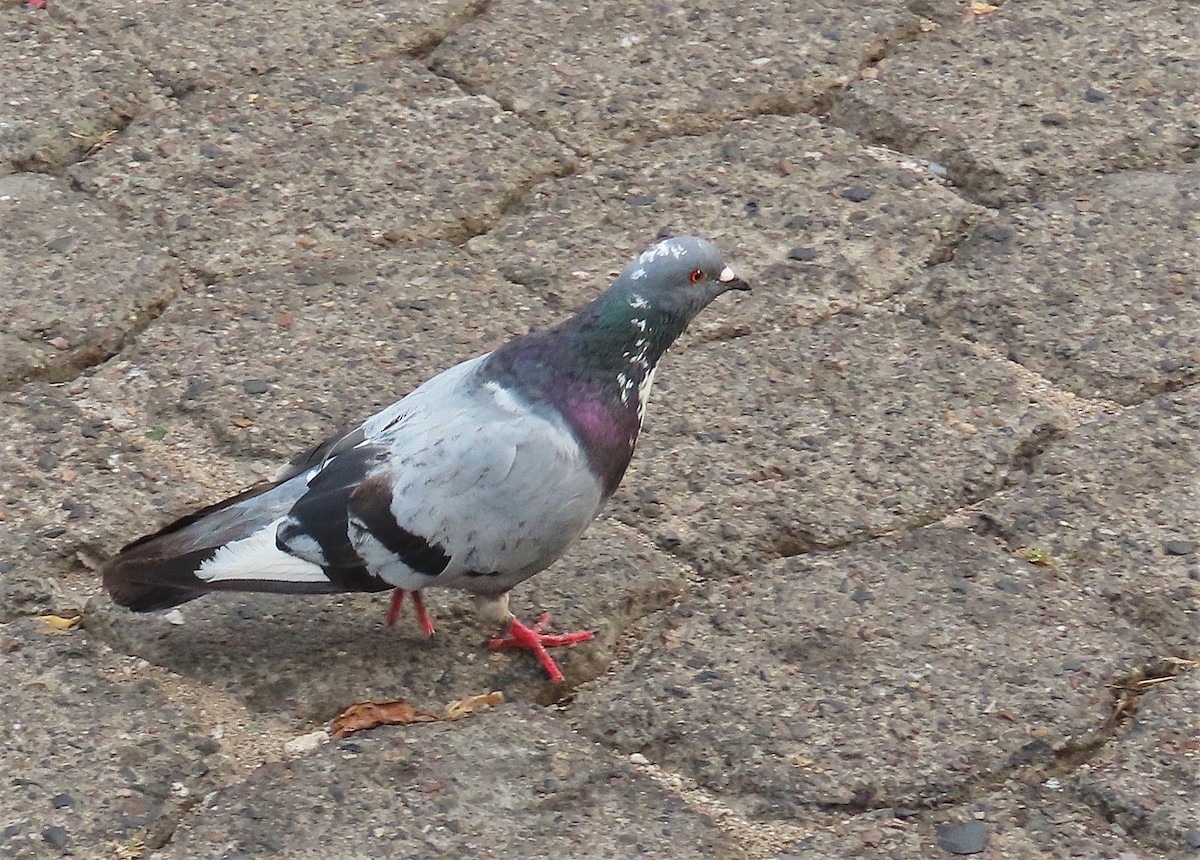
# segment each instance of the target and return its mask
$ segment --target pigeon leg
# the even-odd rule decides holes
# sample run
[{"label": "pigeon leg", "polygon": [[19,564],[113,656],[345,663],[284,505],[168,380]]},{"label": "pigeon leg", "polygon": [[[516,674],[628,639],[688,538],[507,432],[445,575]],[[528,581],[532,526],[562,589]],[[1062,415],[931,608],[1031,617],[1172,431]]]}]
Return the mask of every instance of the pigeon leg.
[{"label": "pigeon leg", "polygon": [[399,588],[394,588],[391,598],[391,602],[386,617],[386,624],[390,627],[395,625],[401,613],[406,593],[405,589]]},{"label": "pigeon leg", "polygon": [[548,673],[553,683],[563,683],[565,679],[561,671],[548,653],[547,648],[568,645],[590,640],[594,638],[594,631],[583,631],[561,634],[551,634],[543,632],[550,622],[549,613],[544,613],[533,627],[528,627],[514,617],[510,620],[507,634],[493,638],[488,642],[488,647],[493,650],[511,648],[532,651]]},{"label": "pigeon leg", "polygon": [[[418,589],[411,592],[417,618],[421,625],[426,635],[432,637],[436,632],[431,618],[425,606],[423,597]],[[402,588],[395,588],[392,594],[391,601],[387,614],[386,622],[389,627],[394,626],[401,613],[405,596],[409,592]]]},{"label": "pigeon leg", "polygon": [[434,636],[435,632],[433,621],[427,610],[420,590],[415,590],[411,592],[414,606],[417,618],[425,634],[430,637]]}]

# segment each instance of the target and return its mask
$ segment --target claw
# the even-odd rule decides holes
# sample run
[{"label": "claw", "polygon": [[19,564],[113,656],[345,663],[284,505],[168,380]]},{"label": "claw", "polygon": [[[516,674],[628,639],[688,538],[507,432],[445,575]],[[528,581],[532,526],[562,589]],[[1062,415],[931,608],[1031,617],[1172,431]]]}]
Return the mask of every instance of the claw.
[{"label": "claw", "polygon": [[514,617],[510,622],[508,632],[504,635],[495,637],[488,642],[488,647],[492,650],[511,648],[532,651],[548,673],[553,683],[564,683],[565,677],[547,651],[547,647],[558,647],[588,641],[594,638],[594,631],[581,631],[559,634],[551,634],[543,632],[550,622],[549,613],[544,613],[532,627],[525,625]]}]

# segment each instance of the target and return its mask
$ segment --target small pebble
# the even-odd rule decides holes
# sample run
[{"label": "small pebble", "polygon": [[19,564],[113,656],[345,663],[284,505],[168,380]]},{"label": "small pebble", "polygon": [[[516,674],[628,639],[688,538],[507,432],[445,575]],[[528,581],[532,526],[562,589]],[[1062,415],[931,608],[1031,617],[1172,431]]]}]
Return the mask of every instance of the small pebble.
[{"label": "small pebble", "polygon": [[950,853],[958,855],[967,855],[981,853],[986,848],[988,840],[986,827],[982,822],[974,820],[958,824],[941,825],[937,829],[937,841],[939,846]]},{"label": "small pebble", "polygon": [[1015,231],[1011,228],[997,225],[986,225],[980,228],[979,232],[982,237],[995,242],[1004,242],[1009,240],[1015,235]]},{"label": "small pebble", "polygon": [[62,808],[73,808],[75,805],[75,799],[69,794],[63,793],[53,797],[51,801],[52,807],[57,809]]},{"label": "small pebble", "polygon": [[163,618],[167,623],[178,626],[185,625],[185,620],[183,614],[177,607],[164,614]]},{"label": "small pebble", "polygon": [[325,729],[320,729],[288,740],[284,745],[284,752],[290,755],[298,755],[315,749],[329,739],[330,735]]},{"label": "small pebble", "polygon": [[641,766],[650,764],[649,759],[641,753],[634,753],[629,755],[629,761],[633,764]]},{"label": "small pebble", "polygon": [[247,379],[242,383],[244,391],[248,394],[257,395],[266,393],[269,389],[269,384],[264,379]]},{"label": "small pebble", "polygon": [[54,848],[61,850],[66,847],[68,840],[68,834],[66,829],[60,826],[51,826],[44,829],[41,834],[43,840]]},{"label": "small pebble", "polygon": [[841,196],[846,199],[852,202],[864,202],[872,198],[874,194],[873,190],[860,186],[853,186],[843,191]]},{"label": "small pebble", "polygon": [[1166,554],[1174,556],[1183,556],[1192,554],[1196,549],[1197,545],[1195,541],[1181,540],[1169,540],[1164,543],[1163,547]]},{"label": "small pebble", "polygon": [[787,253],[787,258],[791,260],[806,262],[814,260],[818,254],[813,247],[804,247],[802,248],[793,248]]}]

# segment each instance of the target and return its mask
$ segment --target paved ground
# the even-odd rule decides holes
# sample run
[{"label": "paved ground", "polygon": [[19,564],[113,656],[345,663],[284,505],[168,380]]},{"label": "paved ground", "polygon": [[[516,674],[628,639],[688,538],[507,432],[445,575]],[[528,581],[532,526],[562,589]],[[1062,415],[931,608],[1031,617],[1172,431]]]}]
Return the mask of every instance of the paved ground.
[{"label": "paved ground", "polygon": [[[523,857],[924,858],[976,852],[983,857],[1186,858],[1200,849],[1200,164],[1200,7],[1185,0],[1011,0],[998,8],[949,0],[647,3],[499,0],[50,1],[45,11],[9,2],[0,12],[0,673],[0,857]],[[448,365],[569,312],[661,232],[711,235],[756,284],[755,293],[713,307],[666,361],[637,459],[611,508],[567,559],[514,594],[520,613],[549,608],[563,626],[595,626],[599,639],[561,656],[570,683],[556,691],[529,658],[487,653],[467,600],[435,594],[438,641],[382,628],[382,598],[206,597],[172,619],[118,611],[97,589],[96,563],[128,540],[270,473],[278,462]],[[496,689],[509,701],[464,721],[385,728],[336,742],[320,731],[359,699],[402,697],[427,710]],[[84,616],[81,628],[56,633],[36,615]]]}]

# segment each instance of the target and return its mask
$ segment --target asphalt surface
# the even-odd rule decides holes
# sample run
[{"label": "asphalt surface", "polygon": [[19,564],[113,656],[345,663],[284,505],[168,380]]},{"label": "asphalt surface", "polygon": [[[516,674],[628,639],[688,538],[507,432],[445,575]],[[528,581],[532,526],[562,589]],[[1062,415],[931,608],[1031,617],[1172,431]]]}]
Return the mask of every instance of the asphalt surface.
[{"label": "asphalt surface", "polygon": [[[48,0],[46,9],[9,2],[0,22],[0,857],[563,857],[874,858],[983,857],[1200,858],[1200,10],[1194,2],[725,2],[263,2]],[[569,313],[660,234],[711,236],[756,289],[712,306],[663,362],[635,461],[607,511],[564,560],[513,592],[518,614],[597,630],[597,640],[556,654],[569,682],[556,689],[530,657],[484,650],[490,631],[462,595],[431,593],[438,637],[383,625],[386,597],[208,596],[169,616],[128,614],[99,589],[97,566],[123,543],[260,479],[338,426],[354,423],[443,368]],[[329,721],[356,701],[401,698],[426,711],[498,689],[507,700],[464,719],[379,728],[333,740]],[[83,620],[62,631],[38,616]]]}]

